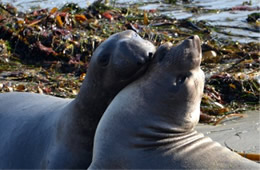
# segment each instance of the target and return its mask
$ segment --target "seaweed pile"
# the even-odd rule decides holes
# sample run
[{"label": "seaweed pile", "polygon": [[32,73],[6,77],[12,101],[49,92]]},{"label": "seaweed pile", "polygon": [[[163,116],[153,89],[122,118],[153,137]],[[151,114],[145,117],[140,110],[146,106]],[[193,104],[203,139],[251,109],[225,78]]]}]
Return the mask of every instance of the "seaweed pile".
[{"label": "seaweed pile", "polygon": [[[237,113],[247,109],[259,109],[260,78],[259,61],[259,43],[250,43],[244,44],[215,37],[212,33],[214,27],[208,27],[204,21],[195,22],[187,19],[179,20],[160,15],[156,10],[143,11],[134,6],[127,8],[122,7],[120,8],[112,7],[98,1],[84,9],[72,3],[66,5],[61,8],[45,9],[36,9],[31,12],[26,13],[20,12],[15,8],[9,4],[0,4],[0,92],[17,91],[35,92],[53,95],[61,97],[75,97],[84,78],[92,53],[100,43],[114,33],[122,31],[127,29],[131,29],[139,33],[141,37],[149,40],[157,46],[169,41],[176,44],[191,35],[198,34],[202,41],[203,58],[202,67],[206,74],[206,79],[205,92],[203,97],[201,109],[206,115],[203,120],[209,122],[214,120],[215,116],[220,116]],[[254,20],[250,18],[250,22],[258,22],[258,18]]]}]

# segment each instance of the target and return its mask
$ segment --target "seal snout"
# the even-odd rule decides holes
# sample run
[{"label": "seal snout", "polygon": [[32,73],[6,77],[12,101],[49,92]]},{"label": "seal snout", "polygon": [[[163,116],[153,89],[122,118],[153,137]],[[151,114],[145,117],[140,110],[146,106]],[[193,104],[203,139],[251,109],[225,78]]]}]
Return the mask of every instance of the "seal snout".
[{"label": "seal snout", "polygon": [[194,34],[193,39],[194,43],[196,48],[198,49],[199,53],[201,53],[201,42],[199,36],[195,35]]},{"label": "seal snout", "polygon": [[200,66],[202,54],[201,53],[201,45],[199,36],[195,35],[193,36],[192,36],[183,41],[178,47],[177,45],[178,54],[175,59],[180,67],[183,69],[190,70],[198,68]]},{"label": "seal snout", "polygon": [[139,65],[143,65],[150,62],[154,56],[155,50],[156,50],[153,44],[150,42],[146,40],[141,39],[135,42],[135,46],[134,50],[137,51],[139,50],[143,52],[140,52],[141,55],[138,55],[137,58],[137,64]]},{"label": "seal snout", "polygon": [[190,48],[192,48],[194,51],[195,49],[198,55],[194,55],[194,57],[201,57],[201,44],[200,39],[198,35],[192,35],[194,36],[190,36],[187,40],[191,41]]},{"label": "seal snout", "polygon": [[[123,38],[122,39],[128,43],[125,44],[126,48],[132,49],[131,50],[135,53],[136,63],[139,67],[140,66],[144,65],[149,62],[150,62],[154,55],[155,51],[156,50],[154,45],[149,41],[145,40],[142,38],[135,32],[131,30],[127,30],[121,33]],[[139,55],[136,55],[137,54]]]},{"label": "seal snout", "polygon": [[147,54],[145,56],[141,57],[139,57],[137,61],[137,65],[143,65],[147,63],[152,60],[154,53],[155,52],[147,52]]}]

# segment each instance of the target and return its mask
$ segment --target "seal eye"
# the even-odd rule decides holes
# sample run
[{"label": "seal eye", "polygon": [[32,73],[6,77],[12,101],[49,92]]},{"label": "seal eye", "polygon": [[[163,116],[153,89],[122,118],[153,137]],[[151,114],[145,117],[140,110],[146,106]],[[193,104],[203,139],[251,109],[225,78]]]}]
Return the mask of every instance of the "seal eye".
[{"label": "seal eye", "polygon": [[179,76],[178,76],[176,81],[178,85],[179,84],[183,84],[187,78],[187,76],[183,75]]},{"label": "seal eye", "polygon": [[110,55],[101,55],[98,59],[98,63],[102,66],[107,66],[109,62],[110,57],[108,56]]},{"label": "seal eye", "polygon": [[175,86],[183,84],[187,78],[187,76],[183,75],[179,75],[176,79],[176,81],[172,84]]}]

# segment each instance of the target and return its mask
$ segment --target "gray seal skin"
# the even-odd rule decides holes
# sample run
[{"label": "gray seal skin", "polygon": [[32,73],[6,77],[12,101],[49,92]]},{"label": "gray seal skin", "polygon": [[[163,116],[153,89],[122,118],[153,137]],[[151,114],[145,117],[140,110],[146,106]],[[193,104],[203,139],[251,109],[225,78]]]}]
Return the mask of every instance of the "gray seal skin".
[{"label": "gray seal skin", "polygon": [[155,54],[153,61],[146,73],[141,77],[120,91],[108,107],[100,121],[96,131],[94,142],[93,159],[89,169],[193,169],[259,169],[260,167],[257,163],[248,160],[231,151],[198,132],[194,130],[195,126],[198,122],[200,114],[200,104],[204,86],[204,72],[200,69],[201,55],[200,39],[197,35],[185,40],[177,46],[173,47],[168,43],[159,47]]},{"label": "gray seal skin", "polygon": [[113,35],[101,44],[95,51],[93,55],[88,69],[87,74],[79,93],[74,100],[30,93],[8,93],[0,94],[0,169],[20,169],[27,168],[25,169],[57,168],[61,169],[82,168],[86,168],[90,165],[92,156],[93,141],[96,127],[100,119],[110,102],[119,91],[128,84],[143,74],[146,70],[149,62],[155,51],[155,47],[150,42],[143,39],[133,31],[125,31]]}]

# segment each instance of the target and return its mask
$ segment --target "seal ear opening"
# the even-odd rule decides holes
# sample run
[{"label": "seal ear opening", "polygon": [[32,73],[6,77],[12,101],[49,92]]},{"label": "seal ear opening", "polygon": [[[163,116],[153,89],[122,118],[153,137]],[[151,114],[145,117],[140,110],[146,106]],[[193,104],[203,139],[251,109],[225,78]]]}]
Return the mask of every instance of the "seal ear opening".
[{"label": "seal ear opening", "polygon": [[163,60],[166,55],[170,50],[173,45],[173,44],[168,42],[164,44],[160,46],[159,46],[154,55],[155,61],[155,62],[159,62],[159,63]]}]

